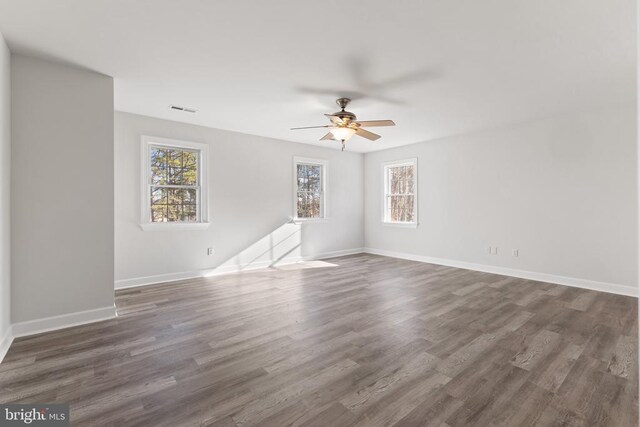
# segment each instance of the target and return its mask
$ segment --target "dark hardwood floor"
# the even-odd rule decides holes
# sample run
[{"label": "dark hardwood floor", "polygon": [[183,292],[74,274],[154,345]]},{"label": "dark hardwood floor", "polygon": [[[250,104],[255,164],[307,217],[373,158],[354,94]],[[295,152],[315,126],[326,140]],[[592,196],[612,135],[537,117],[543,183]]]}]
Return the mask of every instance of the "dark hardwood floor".
[{"label": "dark hardwood floor", "polygon": [[638,426],[637,302],[634,298],[378,256],[356,255],[298,265],[117,291],[118,319],[15,340],[0,368],[1,402],[70,402],[72,425],[165,426],[200,425],[240,426],[261,425],[347,426],[418,425],[449,426],[560,426]]}]

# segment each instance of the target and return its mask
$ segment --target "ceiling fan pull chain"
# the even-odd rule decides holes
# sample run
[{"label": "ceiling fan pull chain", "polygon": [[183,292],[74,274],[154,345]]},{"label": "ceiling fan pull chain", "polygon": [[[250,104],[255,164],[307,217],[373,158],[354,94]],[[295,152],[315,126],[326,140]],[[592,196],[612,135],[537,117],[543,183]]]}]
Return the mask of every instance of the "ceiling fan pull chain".
[{"label": "ceiling fan pull chain", "polygon": [[345,140],[340,141],[342,142],[342,150],[340,151],[344,151],[345,149]]}]

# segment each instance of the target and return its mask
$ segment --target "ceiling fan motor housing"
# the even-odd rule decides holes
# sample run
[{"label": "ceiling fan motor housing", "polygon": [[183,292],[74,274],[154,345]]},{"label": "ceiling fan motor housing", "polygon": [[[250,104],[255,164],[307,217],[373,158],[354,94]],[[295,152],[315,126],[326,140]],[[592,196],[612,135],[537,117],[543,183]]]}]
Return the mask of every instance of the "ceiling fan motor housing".
[{"label": "ceiling fan motor housing", "polygon": [[356,121],[356,115],[353,113],[348,111],[342,110],[343,111],[336,112],[332,114],[332,115],[340,118],[346,122],[350,122]]},{"label": "ceiling fan motor housing", "polygon": [[332,115],[340,118],[348,122],[356,120],[356,116],[353,112],[345,111],[345,109],[352,100],[349,98],[340,98],[335,101],[342,110],[338,112],[333,113]]}]

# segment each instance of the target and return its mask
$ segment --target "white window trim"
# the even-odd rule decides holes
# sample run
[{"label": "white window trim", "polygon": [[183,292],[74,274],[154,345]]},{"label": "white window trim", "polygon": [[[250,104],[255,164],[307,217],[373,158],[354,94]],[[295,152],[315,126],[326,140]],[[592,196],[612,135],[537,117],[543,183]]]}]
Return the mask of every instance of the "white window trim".
[{"label": "white window trim", "polygon": [[[410,158],[408,159],[390,161],[382,163],[382,177],[383,181],[382,192],[382,201],[381,205],[382,215],[381,221],[383,226],[406,228],[417,228],[419,223],[418,218],[418,158]],[[394,222],[386,220],[386,213],[387,209],[386,202],[388,190],[387,170],[391,167],[404,166],[406,165],[410,165],[414,166],[414,217],[415,221],[411,222]]]},{"label": "white window trim", "polygon": [[[208,200],[208,145],[201,143],[163,138],[144,135],[141,138],[141,173],[140,177],[141,189],[141,201],[140,224],[141,228],[146,231],[158,231],[201,230],[208,228],[210,224],[208,213],[209,209]],[[162,146],[197,150],[200,152],[199,161],[199,183],[200,187],[199,222],[151,222],[151,211],[149,202],[150,198],[150,187],[148,182],[149,170],[149,145],[158,146]]]},{"label": "white window trim", "polygon": [[[328,213],[327,198],[327,186],[328,164],[326,160],[301,157],[294,156],[293,160],[292,175],[293,190],[292,205],[293,211],[292,218],[294,223],[324,223],[328,222],[327,211]],[[298,191],[297,178],[297,164],[322,165],[322,186],[321,209],[321,217],[317,218],[297,218],[297,195]]]}]

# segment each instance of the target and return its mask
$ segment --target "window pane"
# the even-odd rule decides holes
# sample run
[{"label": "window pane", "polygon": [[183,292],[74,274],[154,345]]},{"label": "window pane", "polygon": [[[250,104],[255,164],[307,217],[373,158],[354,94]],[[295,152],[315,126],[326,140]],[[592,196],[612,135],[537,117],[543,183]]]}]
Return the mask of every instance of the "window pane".
[{"label": "window pane", "polygon": [[152,207],[153,205],[166,204],[166,192],[164,188],[152,187],[151,192],[151,203]]},{"label": "window pane", "polygon": [[166,150],[167,176],[167,185],[197,185],[197,175],[198,153],[186,150],[171,149]]},{"label": "window pane", "polygon": [[314,192],[309,194],[311,195],[310,206],[311,216],[314,218],[319,218],[321,215],[321,194],[318,192]]},{"label": "window pane", "polygon": [[297,186],[299,190],[302,189],[302,188],[306,181],[307,169],[307,165],[302,164],[298,164],[297,167]]},{"label": "window pane", "polygon": [[318,192],[322,190],[322,165],[317,165],[297,164],[297,185],[299,191],[316,191]]},{"label": "window pane", "polygon": [[167,184],[172,185],[181,185],[182,181],[182,173],[181,164],[182,152],[177,150],[167,150]]},{"label": "window pane", "polygon": [[198,185],[198,153],[190,151],[182,151],[182,166],[183,170],[182,177],[182,185]]},{"label": "window pane", "polygon": [[387,169],[389,194],[413,194],[414,190],[414,165],[406,165],[402,166],[391,167]]},{"label": "window pane", "polygon": [[321,218],[321,192],[297,192],[297,218]]},{"label": "window pane", "polygon": [[150,152],[150,179],[152,184],[162,185],[166,184],[167,176],[167,154],[166,150],[154,147],[151,147]]},{"label": "window pane", "polygon": [[387,196],[387,212],[386,217],[388,221],[395,222],[414,222],[414,205],[415,199],[413,195],[409,196]]},{"label": "window pane", "polygon": [[414,192],[414,182],[415,184],[414,175],[414,167],[412,166],[408,166],[410,167],[407,167],[406,175],[405,194],[413,194]]},{"label": "window pane", "polygon": [[414,189],[414,182],[415,166],[411,165],[412,166],[407,166],[406,176],[407,182],[407,192],[409,193],[413,193]]},{"label": "window pane", "polygon": [[414,214],[414,210],[415,196],[411,195],[413,196],[406,196],[405,201],[405,210],[403,218],[404,218],[403,221],[408,222],[413,222],[415,221]]},{"label": "window pane", "polygon": [[312,191],[317,192],[321,191],[321,166],[312,166],[308,168],[309,172],[308,181],[308,191]]},{"label": "window pane", "polygon": [[167,222],[178,222],[180,207],[179,205],[168,205],[167,208],[168,215],[167,216]]},{"label": "window pane", "polygon": [[167,214],[166,210],[167,206],[165,205],[153,205],[155,206],[151,206],[151,216],[152,214],[151,221],[154,222],[166,222],[166,218]]},{"label": "window pane", "polygon": [[190,188],[165,188],[167,196],[167,204],[174,205],[197,204],[196,195],[197,190]]},{"label": "window pane", "polygon": [[197,206],[195,205],[184,205],[184,221],[192,222],[197,221]]},{"label": "window pane", "polygon": [[198,190],[193,188],[183,188],[151,187],[151,198],[152,222],[192,222],[198,220],[197,216],[198,206],[197,202]]},{"label": "window pane", "polygon": [[309,194],[304,192],[300,193],[298,193],[297,212],[299,218],[311,218],[310,205],[310,201]]},{"label": "window pane", "polygon": [[166,148],[150,147],[150,174],[151,184],[162,185],[198,185],[198,161],[199,153],[194,151]]},{"label": "window pane", "polygon": [[296,201],[296,216],[299,218],[304,218],[305,213],[304,200],[301,194],[297,192]]},{"label": "window pane", "polygon": [[398,193],[401,194],[406,194],[407,192],[407,166],[403,166],[397,169],[399,169],[398,189],[399,189]]}]

